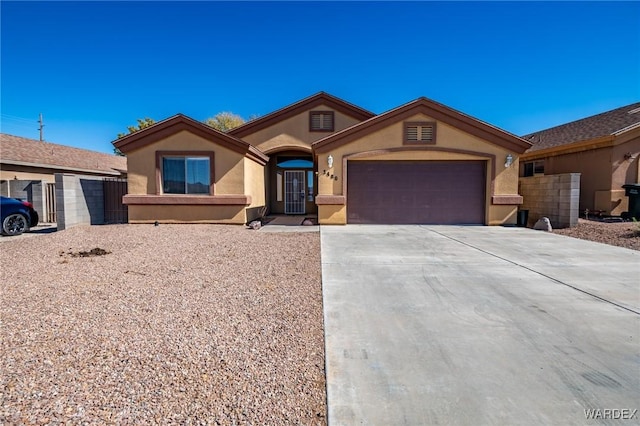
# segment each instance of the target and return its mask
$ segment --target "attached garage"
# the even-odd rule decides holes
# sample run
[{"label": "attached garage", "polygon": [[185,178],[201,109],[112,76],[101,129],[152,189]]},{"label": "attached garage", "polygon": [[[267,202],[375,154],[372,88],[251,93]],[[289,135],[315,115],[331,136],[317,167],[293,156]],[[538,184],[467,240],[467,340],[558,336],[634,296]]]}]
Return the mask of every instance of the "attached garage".
[{"label": "attached garage", "polygon": [[354,224],[485,224],[485,205],[486,161],[349,161],[347,168],[347,222]]},{"label": "attached garage", "polygon": [[518,156],[531,146],[529,142],[489,124],[425,98],[419,99],[342,130],[317,141],[312,145],[318,177],[318,193],[314,200],[318,206],[318,218],[320,224],[473,224],[492,225],[515,224],[518,206],[523,202],[518,192]]}]

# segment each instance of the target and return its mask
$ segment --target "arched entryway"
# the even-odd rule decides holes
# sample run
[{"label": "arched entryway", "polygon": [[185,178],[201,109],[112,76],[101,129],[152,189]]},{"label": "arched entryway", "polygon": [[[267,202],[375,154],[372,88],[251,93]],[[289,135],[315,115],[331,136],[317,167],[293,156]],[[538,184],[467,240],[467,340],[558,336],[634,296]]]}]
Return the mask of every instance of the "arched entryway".
[{"label": "arched entryway", "polygon": [[307,215],[317,215],[317,207],[315,203],[315,195],[317,191],[317,186],[313,158],[311,152],[290,149],[276,152],[269,152],[270,160],[265,170],[266,192],[266,198],[268,209],[268,214]]}]

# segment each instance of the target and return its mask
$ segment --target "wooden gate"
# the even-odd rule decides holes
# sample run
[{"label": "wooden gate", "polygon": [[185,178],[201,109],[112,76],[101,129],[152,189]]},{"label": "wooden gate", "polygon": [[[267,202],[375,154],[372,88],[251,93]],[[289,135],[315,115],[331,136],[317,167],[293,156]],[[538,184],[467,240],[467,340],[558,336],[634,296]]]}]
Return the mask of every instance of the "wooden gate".
[{"label": "wooden gate", "polygon": [[56,198],[55,183],[46,183],[45,198],[45,210],[43,220],[45,222],[52,223],[56,223]]},{"label": "wooden gate", "polygon": [[105,224],[128,223],[128,213],[127,206],[122,203],[122,198],[127,192],[127,180],[119,178],[105,178],[103,181],[104,207],[104,220]]}]

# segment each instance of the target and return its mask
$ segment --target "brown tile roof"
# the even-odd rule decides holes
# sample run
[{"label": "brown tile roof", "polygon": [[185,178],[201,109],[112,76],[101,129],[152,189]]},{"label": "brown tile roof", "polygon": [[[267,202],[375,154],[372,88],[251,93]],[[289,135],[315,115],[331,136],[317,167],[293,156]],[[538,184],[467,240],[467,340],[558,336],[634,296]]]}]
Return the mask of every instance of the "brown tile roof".
[{"label": "brown tile roof", "polygon": [[622,107],[561,125],[522,136],[522,138],[531,142],[533,146],[528,152],[594,139],[615,134],[631,126],[640,125],[640,102]]},{"label": "brown tile roof", "polygon": [[116,175],[120,172],[127,172],[127,161],[125,157],[108,154],[56,144],[0,133],[0,163],[29,165],[63,170],[91,172],[95,173],[99,172]]}]

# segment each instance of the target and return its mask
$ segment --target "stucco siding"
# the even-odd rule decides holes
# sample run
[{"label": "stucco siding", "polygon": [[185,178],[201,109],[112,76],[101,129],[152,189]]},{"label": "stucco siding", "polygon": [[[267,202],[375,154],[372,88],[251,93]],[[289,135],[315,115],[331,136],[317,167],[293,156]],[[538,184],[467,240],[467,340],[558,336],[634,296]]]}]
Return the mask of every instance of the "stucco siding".
[{"label": "stucco siding", "polygon": [[129,171],[128,180],[128,193],[133,195],[152,194],[161,193],[156,185],[156,151],[213,151],[215,155],[215,195],[244,194],[244,161],[245,157],[241,154],[215,144],[203,138],[186,131],[181,131],[162,140],[134,151],[127,154]]},{"label": "stucco siding", "polygon": [[640,136],[615,146],[612,155],[613,161],[612,186],[612,190],[616,190],[626,183],[636,183],[640,182]]},{"label": "stucco siding", "polygon": [[157,221],[161,223],[211,223],[234,224],[244,224],[246,221],[245,210],[245,206],[223,206],[191,205],[187,206],[181,205],[129,205],[129,223],[153,223]]},{"label": "stucco siding", "polygon": [[545,158],[545,164],[544,175],[551,175],[569,173],[581,173],[580,190],[580,198],[579,207],[582,212],[586,209],[595,210],[598,203],[602,210],[611,210],[611,206],[601,201],[596,204],[596,193],[599,191],[610,193],[612,186],[612,147],[603,147],[603,148],[549,157]]},{"label": "stucco siding", "polygon": [[41,180],[50,183],[55,183],[54,171],[48,173],[44,172],[37,172],[27,171],[23,168],[16,167],[16,168],[11,167],[8,165],[2,165],[2,170],[0,170],[0,180],[36,180]]},{"label": "stucco siding", "polygon": [[123,177],[126,177],[126,173],[121,174],[114,171],[113,173],[100,172],[92,173],[86,170],[77,170],[61,169],[54,166],[48,167],[42,167],[8,164],[0,164],[0,180],[13,180],[16,178],[19,180],[41,180],[50,183],[55,183],[55,173],[63,173],[80,175],[85,176]]},{"label": "stucco siding", "polygon": [[[486,224],[515,223],[517,205],[492,205],[492,195],[518,195],[518,155],[444,123],[435,120],[423,114],[418,114],[396,123],[324,153],[318,154],[318,169],[320,173],[318,181],[318,195],[345,195],[346,188],[345,181],[348,177],[348,161],[371,160],[481,160],[487,163],[486,200]],[[403,144],[404,121],[437,121],[436,144],[420,146]],[[346,205],[339,206],[333,205],[329,206],[319,205],[319,219],[321,223],[339,223],[346,218]],[[504,165],[507,154],[511,154],[514,160],[513,164],[505,169]],[[338,177],[337,181],[321,174],[324,169]],[[334,159],[332,168],[328,170],[327,159],[330,154]]]},{"label": "stucco siding", "polygon": [[264,166],[258,164],[248,159],[244,159],[245,175],[245,189],[244,194],[251,196],[252,200],[250,207],[264,206],[265,202],[264,179]]},{"label": "stucco siding", "polygon": [[358,120],[324,105],[321,105],[277,123],[272,126],[258,131],[242,138],[247,142],[253,145],[262,151],[268,153],[281,147],[297,148],[306,148],[310,151],[310,147],[311,143],[330,134],[326,132],[309,132],[309,111],[334,111],[334,131],[339,131],[358,123]]},{"label": "stucco siding", "polygon": [[249,168],[248,175],[260,186],[260,165],[241,154],[221,146],[188,131],[181,131],[159,141],[128,153],[129,174],[128,179],[128,195],[124,198],[129,207],[129,223],[148,223],[157,221],[165,223],[178,223],[182,222],[199,223],[230,223],[241,224],[246,222],[245,204],[225,205],[223,200],[217,205],[169,204],[163,203],[175,197],[170,195],[166,199],[142,203],[131,196],[142,195],[162,195],[156,176],[156,151],[180,151],[181,155],[193,151],[214,152],[214,196],[237,195],[251,195],[252,203],[264,202],[264,195],[251,187],[252,194],[245,193],[245,167]]},{"label": "stucco siding", "polygon": [[534,152],[524,155],[525,158],[539,161],[544,160],[544,175],[550,175],[568,173],[581,173],[580,192],[580,210],[596,210],[617,216],[628,209],[628,200],[622,187],[626,183],[634,183],[640,181],[640,130],[636,130],[613,137],[602,138],[559,147],[554,151],[544,154]]}]

